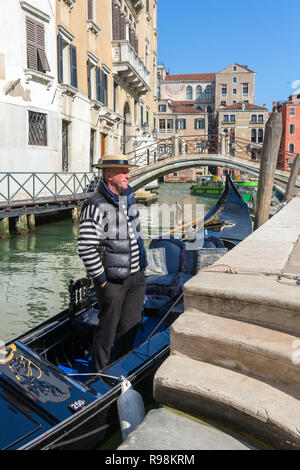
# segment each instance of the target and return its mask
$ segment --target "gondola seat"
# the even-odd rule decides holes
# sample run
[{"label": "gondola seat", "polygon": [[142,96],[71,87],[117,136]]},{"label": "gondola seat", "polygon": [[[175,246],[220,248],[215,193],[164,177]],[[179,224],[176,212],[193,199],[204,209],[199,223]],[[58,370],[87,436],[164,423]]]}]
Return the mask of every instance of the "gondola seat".
[{"label": "gondola seat", "polygon": [[[186,243],[173,237],[167,238],[160,237],[152,240],[149,246],[149,250],[164,248],[166,268],[166,274],[158,275],[151,275],[146,278],[147,287],[144,308],[145,312],[154,314],[156,313],[160,316],[163,311],[165,306],[170,304],[170,302],[175,301],[182,292],[183,285],[197,273],[199,269],[199,249],[192,250],[187,248]],[[212,236],[206,238],[203,245],[203,249],[212,249],[220,251],[220,255],[225,253],[226,250],[221,240]]]}]

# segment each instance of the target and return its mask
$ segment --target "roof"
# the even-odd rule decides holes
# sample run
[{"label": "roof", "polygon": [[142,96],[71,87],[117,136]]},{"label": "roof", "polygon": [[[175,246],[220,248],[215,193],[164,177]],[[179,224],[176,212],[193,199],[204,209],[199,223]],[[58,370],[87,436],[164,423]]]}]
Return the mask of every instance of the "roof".
[{"label": "roof", "polygon": [[172,106],[172,112],[175,113],[184,113],[197,114],[202,113],[204,112],[200,109],[197,109],[193,107],[185,105],[180,105],[176,106]]},{"label": "roof", "polygon": [[254,104],[248,103],[238,102],[240,103],[236,103],[226,106],[222,107],[221,109],[219,108],[220,111],[225,111],[230,110],[234,111],[235,110],[237,111],[242,110],[243,105],[245,105],[245,110],[247,111],[251,110],[255,111],[256,110],[267,111],[269,110],[265,107],[258,106]]},{"label": "roof", "polygon": [[215,80],[215,73],[204,73],[198,74],[200,73],[196,74],[188,74],[170,75],[166,75],[164,79],[164,81],[211,81]]}]

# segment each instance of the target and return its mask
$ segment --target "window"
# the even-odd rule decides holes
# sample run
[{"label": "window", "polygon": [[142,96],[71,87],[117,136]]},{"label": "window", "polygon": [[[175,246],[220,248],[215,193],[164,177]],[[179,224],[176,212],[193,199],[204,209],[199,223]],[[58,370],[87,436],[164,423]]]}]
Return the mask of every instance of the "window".
[{"label": "window", "polygon": [[64,83],[72,85],[74,88],[78,88],[77,75],[77,52],[76,47],[64,40],[63,36],[60,34],[58,34],[58,79],[59,83]]},{"label": "window", "polygon": [[159,130],[165,130],[166,128],[166,123],[165,119],[159,119]]},{"label": "window", "polygon": [[263,143],[264,139],[264,131],[261,127],[259,130],[258,128],[257,139],[258,143]]},{"label": "window", "polygon": [[257,131],[256,129],[252,129],[251,132],[251,141],[252,143],[256,143],[257,139]]},{"label": "window", "polygon": [[233,95],[236,95],[237,94],[237,90],[235,87],[232,91]]},{"label": "window", "polygon": [[233,67],[233,71],[237,71],[237,66],[235,64]]},{"label": "window", "polygon": [[207,100],[211,100],[212,98],[212,87],[209,85],[208,85],[205,90],[205,99]]},{"label": "window", "polygon": [[172,119],[167,119],[167,130],[172,130],[174,125],[174,120]]},{"label": "window", "polygon": [[253,123],[257,123],[257,115],[251,115],[251,122]]},{"label": "window", "polygon": [[186,128],[186,119],[182,118],[176,120],[176,129],[181,130],[187,129]]},{"label": "window", "polygon": [[87,19],[93,21],[94,21],[94,0],[87,0]]},{"label": "window", "polygon": [[202,86],[200,85],[199,84],[196,88],[196,100],[202,100]]},{"label": "window", "polygon": [[47,146],[47,116],[46,114],[30,111],[29,112],[28,116],[29,118],[29,133],[28,144],[31,145]]},{"label": "window", "polygon": [[248,96],[249,90],[249,84],[247,83],[243,83],[242,88],[243,97],[244,96]]},{"label": "window", "polygon": [[227,105],[227,101],[221,101],[220,104],[222,106],[226,106]]},{"label": "window", "polygon": [[224,115],[223,122],[228,122],[235,123],[235,117],[237,116],[233,115]]},{"label": "window", "polygon": [[264,121],[264,116],[262,115],[258,115],[258,123],[263,123]]},{"label": "window", "polygon": [[237,77],[233,77],[233,83],[237,83]]},{"label": "window", "polygon": [[161,112],[166,112],[166,105],[164,104],[160,104],[158,107],[158,111]]},{"label": "window", "polygon": [[49,64],[47,58],[45,50],[45,29],[43,24],[29,17],[26,17],[26,29],[27,51],[27,62],[28,68],[30,68],[40,72],[45,73],[50,70]]},{"label": "window", "polygon": [[291,135],[295,135],[295,124],[290,124],[289,129],[289,134]]},{"label": "window", "polygon": [[296,115],[296,111],[294,107],[291,107],[290,110],[290,116],[295,116]]},{"label": "window", "polygon": [[227,96],[227,85],[225,84],[221,86],[221,95],[223,96]]},{"label": "window", "polygon": [[197,118],[196,120],[195,118],[194,124],[194,128],[197,129],[205,129],[205,119],[203,118]]},{"label": "window", "polygon": [[188,100],[192,100],[193,98],[193,90],[191,86],[187,86],[186,91],[186,99]]},{"label": "window", "polygon": [[291,153],[295,153],[295,145],[294,143],[290,143],[289,145],[289,149],[288,152]]}]

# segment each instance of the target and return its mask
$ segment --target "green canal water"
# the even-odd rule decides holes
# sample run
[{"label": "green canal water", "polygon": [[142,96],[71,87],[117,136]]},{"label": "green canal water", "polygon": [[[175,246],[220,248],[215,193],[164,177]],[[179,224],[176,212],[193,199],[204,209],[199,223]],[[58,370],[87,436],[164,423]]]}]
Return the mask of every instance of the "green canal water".
[{"label": "green canal water", "polygon": [[[65,219],[37,225],[36,232],[23,236],[12,235],[9,240],[0,240],[0,310],[1,314],[0,333],[0,340],[7,342],[67,307],[69,299],[68,286],[70,279],[77,279],[85,276],[83,265],[77,254],[77,247],[78,225],[74,224],[70,217]],[[190,183],[181,184],[159,184],[158,201],[150,206],[139,205],[143,237],[147,246],[151,238],[168,231],[169,227],[169,221],[162,218],[158,219],[156,209],[159,205],[166,204],[171,206],[177,202],[194,206],[204,204],[204,212],[208,211],[217,200],[190,195]]]}]

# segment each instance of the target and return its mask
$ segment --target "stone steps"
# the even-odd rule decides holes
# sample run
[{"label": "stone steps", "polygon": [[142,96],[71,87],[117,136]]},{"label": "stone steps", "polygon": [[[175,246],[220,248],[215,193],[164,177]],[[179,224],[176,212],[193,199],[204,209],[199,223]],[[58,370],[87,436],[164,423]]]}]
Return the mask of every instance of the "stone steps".
[{"label": "stone steps", "polygon": [[[184,285],[184,297],[185,311],[192,310],[198,310],[259,325],[268,328],[300,336],[300,286],[294,281],[284,278],[280,280],[273,276],[250,274],[227,274],[219,272],[204,272],[197,275]],[[222,264],[224,258],[229,255],[225,255],[222,259]],[[238,250],[238,247],[231,251]],[[235,264],[228,263],[235,267]]]},{"label": "stone steps", "polygon": [[232,319],[208,314],[197,311],[185,311],[171,327],[171,350],[173,354],[187,356],[193,359],[220,366],[264,379],[284,384],[292,387],[296,396],[300,397],[300,339],[292,335]]},{"label": "stone steps", "polygon": [[195,415],[213,419],[236,428],[260,439],[267,439],[269,443],[277,448],[284,449],[300,449],[300,401],[285,391],[263,381],[246,375],[242,373],[197,360],[172,354],[157,371],[154,381],[154,397],[158,402]]}]

